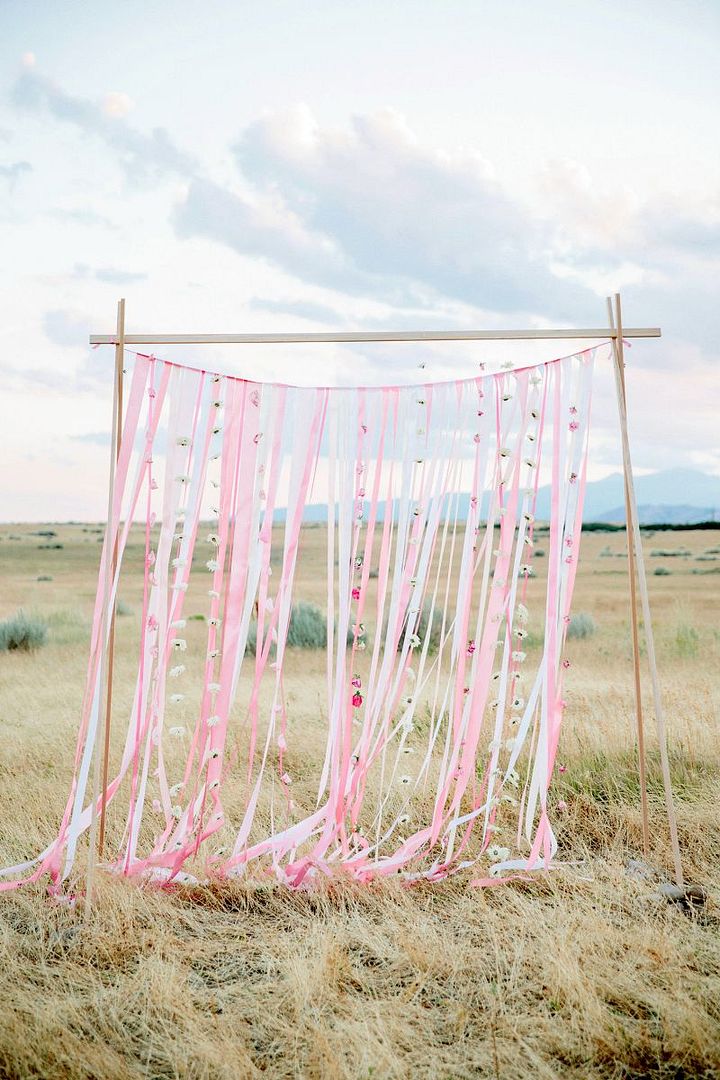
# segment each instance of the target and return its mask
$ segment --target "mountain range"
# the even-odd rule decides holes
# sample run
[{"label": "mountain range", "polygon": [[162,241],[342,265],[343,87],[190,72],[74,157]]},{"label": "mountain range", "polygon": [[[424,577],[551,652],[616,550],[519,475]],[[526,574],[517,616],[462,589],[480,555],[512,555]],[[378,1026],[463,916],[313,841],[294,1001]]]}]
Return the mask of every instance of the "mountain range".
[{"label": "mountain range", "polygon": [[[673,468],[635,477],[635,490],[641,524],[665,523],[674,524],[692,524],[701,521],[720,521],[720,477],[685,468]],[[623,474],[618,472],[597,481],[588,482],[586,486],[584,517],[585,522],[625,522]],[[548,520],[550,512],[550,486],[539,488],[535,515],[538,520]],[[327,510],[325,504],[311,504],[305,508],[304,522],[326,522]],[[460,519],[467,515],[467,496],[460,508]],[[279,511],[277,520],[284,519],[284,511]]]}]

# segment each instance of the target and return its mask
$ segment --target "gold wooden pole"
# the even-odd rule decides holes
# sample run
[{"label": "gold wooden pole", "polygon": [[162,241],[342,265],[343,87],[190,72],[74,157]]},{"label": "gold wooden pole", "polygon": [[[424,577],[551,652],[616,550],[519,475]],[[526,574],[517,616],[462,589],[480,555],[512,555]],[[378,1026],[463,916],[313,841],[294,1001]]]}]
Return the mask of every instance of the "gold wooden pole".
[{"label": "gold wooden pole", "polygon": [[[112,604],[108,649],[106,704],[105,713],[100,820],[99,825],[98,856],[102,860],[105,839],[107,794],[113,687],[116,611],[116,600]],[[125,300],[120,300],[118,304],[117,323],[117,331],[118,339],[115,351],[115,396],[117,401],[115,443],[115,465],[119,459],[122,437],[124,341],[125,333]],[[119,536],[116,535],[113,551],[111,574],[113,581],[117,570]]]},{"label": "gold wooden pole", "polygon": [[[124,344],[125,302],[122,298],[118,304],[114,386],[113,396],[112,426],[106,535],[106,544],[109,537],[109,531],[112,525],[115,489],[116,455],[120,433],[120,389],[122,381],[122,372]],[[91,912],[96,861],[96,847],[98,820],[97,808],[100,795],[101,760],[100,747],[100,723],[95,730],[94,753],[93,793],[92,799],[85,900],[85,917]],[[106,552],[104,591],[104,600],[100,631],[100,659],[98,677],[100,686],[104,685],[106,666],[106,640],[109,620],[114,616],[114,603],[112,613],[108,611],[114,573],[113,566],[116,560],[116,546],[111,554],[109,548]],[[106,741],[108,736],[109,703],[105,716]],[[103,788],[103,811],[105,790]]]},{"label": "gold wooden pole", "polygon": [[[632,639],[638,762],[641,808],[643,847],[645,858],[649,858],[650,846],[649,821],[646,771],[646,760],[640,664],[640,652],[635,561],[634,535],[632,527],[631,486],[632,480],[628,443],[628,454],[623,453],[626,530]],[[624,365],[624,356],[620,334],[622,329],[619,324],[617,336],[612,339],[614,359],[614,368],[623,443],[623,452],[627,436],[627,417]],[[615,321],[611,299],[607,297],[609,327],[615,331]]]},{"label": "gold wooden pole", "polygon": [[643,551],[642,547],[630,455],[627,414],[627,401],[625,392],[621,302],[619,294],[615,294],[615,321],[617,334],[613,341],[616,352],[616,363],[621,382],[622,391],[619,395],[619,404],[624,468],[627,487],[630,515],[626,525],[628,532],[632,529],[649,667],[653,692],[653,699],[662,773],[665,802],[669,826],[676,884],[683,888],[684,883],[669,763],[665,718],[660,691]]}]

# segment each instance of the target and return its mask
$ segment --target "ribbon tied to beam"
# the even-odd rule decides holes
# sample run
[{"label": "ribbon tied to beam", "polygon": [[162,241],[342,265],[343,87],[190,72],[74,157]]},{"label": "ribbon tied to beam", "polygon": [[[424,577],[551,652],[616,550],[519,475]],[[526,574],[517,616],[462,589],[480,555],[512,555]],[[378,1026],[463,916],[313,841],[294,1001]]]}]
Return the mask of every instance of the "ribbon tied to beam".
[{"label": "ribbon tied to beam", "polygon": [[[323,876],[438,880],[467,867],[477,868],[476,885],[550,866],[556,853],[548,796],[563,714],[564,644],[579,553],[594,358],[605,345],[549,363],[444,383],[374,388],[307,388],[255,383],[134,354],[117,468],[113,511],[105,537],[72,785],[58,835],[38,858],[3,871],[3,889],[48,873],[57,889],[71,874],[79,841],[106,800],[111,854],[105,865],[113,871],[165,883],[269,876],[298,889]],[[87,790],[102,708],[101,660],[120,583],[138,594],[137,675],[129,709],[115,709],[114,773],[95,805]],[[551,491],[543,577],[534,571],[536,503],[541,475]],[[304,618],[320,626],[319,652],[301,652],[295,645]],[[303,529],[309,506],[323,505],[323,520]],[[116,570],[105,574],[117,546]],[[321,618],[307,602],[320,599]]]}]

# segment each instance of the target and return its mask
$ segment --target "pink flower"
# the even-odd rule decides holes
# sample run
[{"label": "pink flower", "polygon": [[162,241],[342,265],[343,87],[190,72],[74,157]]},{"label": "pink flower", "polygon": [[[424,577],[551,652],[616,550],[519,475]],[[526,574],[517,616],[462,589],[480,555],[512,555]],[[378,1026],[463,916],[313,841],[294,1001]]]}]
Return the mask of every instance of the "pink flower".
[{"label": "pink flower", "polygon": [[566,772],[567,767],[564,763],[560,763],[558,766],[558,770],[561,774]]},{"label": "pink flower", "polygon": [[578,411],[576,407],[573,405],[574,406],[570,406],[569,410],[570,414],[575,415],[576,415]]},{"label": "pink flower", "polygon": [[577,479],[578,474],[574,472],[571,472],[569,479],[570,484],[571,483],[575,483]]},{"label": "pink flower", "polygon": [[353,600],[359,600],[360,598],[360,590],[357,586],[352,589],[352,596]]},{"label": "pink flower", "polygon": [[562,660],[562,664],[563,668],[568,669],[571,665],[570,660],[566,658]]},{"label": "pink flower", "polygon": [[572,421],[571,421],[569,425],[569,429],[570,431],[574,431],[578,430],[579,426],[578,422],[574,420]]},{"label": "pink flower", "polygon": [[469,640],[467,647],[467,654],[470,655],[474,654],[476,648],[474,640]]},{"label": "pink flower", "polygon": [[158,622],[157,618],[152,614],[148,619],[147,625],[149,630],[155,630],[158,626]]},{"label": "pink flower", "polygon": [[568,548],[573,546],[573,540],[572,536],[567,536],[565,539],[565,544]]},{"label": "pink flower", "polygon": [[356,674],[353,677],[351,681],[351,686],[359,690],[361,687],[361,680],[360,676]]},{"label": "pink flower", "polygon": [[352,703],[355,708],[357,708],[361,706],[363,702],[362,696],[359,692],[355,692],[352,698]]},{"label": "pink flower", "polygon": [[562,800],[557,803],[557,810],[560,812],[565,812],[567,809],[567,803],[563,800]]}]

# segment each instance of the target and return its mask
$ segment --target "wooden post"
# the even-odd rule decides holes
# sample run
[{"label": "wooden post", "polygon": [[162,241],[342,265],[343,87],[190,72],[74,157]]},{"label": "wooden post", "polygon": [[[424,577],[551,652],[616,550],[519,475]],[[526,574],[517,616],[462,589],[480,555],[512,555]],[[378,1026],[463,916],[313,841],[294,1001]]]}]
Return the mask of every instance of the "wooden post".
[{"label": "wooden post", "polygon": [[[116,609],[116,601],[112,605],[108,649],[107,682],[102,771],[102,781],[98,849],[98,855],[101,860],[104,851],[110,740],[113,686]],[[125,299],[118,302],[117,325],[117,340],[115,355],[116,426],[114,452],[116,465],[119,458],[122,438],[123,403],[123,382],[125,319]],[[116,536],[113,551],[111,575],[113,580],[117,569],[119,536]]]},{"label": "wooden post", "polygon": [[[643,847],[645,858],[649,857],[650,849],[649,820],[646,772],[646,761],[640,665],[640,652],[635,561],[634,535],[632,525],[631,487],[632,481],[629,453],[625,456],[624,450],[627,431],[623,416],[627,416],[624,368],[624,356],[621,337],[622,328],[619,324],[617,337],[613,338],[614,369],[620,416],[620,422],[623,441],[624,490],[626,524],[626,532],[632,637],[639,785],[640,789]],[[607,297],[609,326],[612,331],[616,328],[611,299]]]},{"label": "wooden post", "polygon": [[[117,538],[112,553],[107,549],[106,556],[104,590],[104,602],[100,632],[100,661],[98,675],[100,686],[104,683],[107,669],[108,680],[104,730],[105,759],[103,771],[104,776],[102,809],[103,825],[102,835],[104,839],[104,819],[107,776],[107,755],[109,748],[109,727],[112,693],[112,686],[115,604],[108,611],[112,584],[117,561]],[[122,385],[122,375],[124,352],[125,299],[118,302],[111,442],[106,541],[112,524],[115,488],[115,475],[121,435]],[[96,859],[96,844],[98,820],[97,806],[100,795],[101,760],[100,747],[100,723],[95,731],[93,787],[85,901],[85,916],[89,915],[92,905],[92,897]],[[106,666],[106,639],[109,619],[111,632]]]},{"label": "wooden post", "polygon": [[[626,492],[626,507],[629,512],[626,524],[629,548],[634,544],[634,550],[643,615],[648,662],[650,670],[666,810],[668,819],[676,883],[681,888],[684,884],[669,764],[665,718],[660,691],[646,576],[630,456],[627,415],[627,400],[625,386],[621,304],[619,294],[615,294],[615,325],[617,333],[613,341],[618,379],[618,395]],[[612,324],[612,304],[608,297],[608,305]],[[632,542],[629,536],[632,528]]]}]

